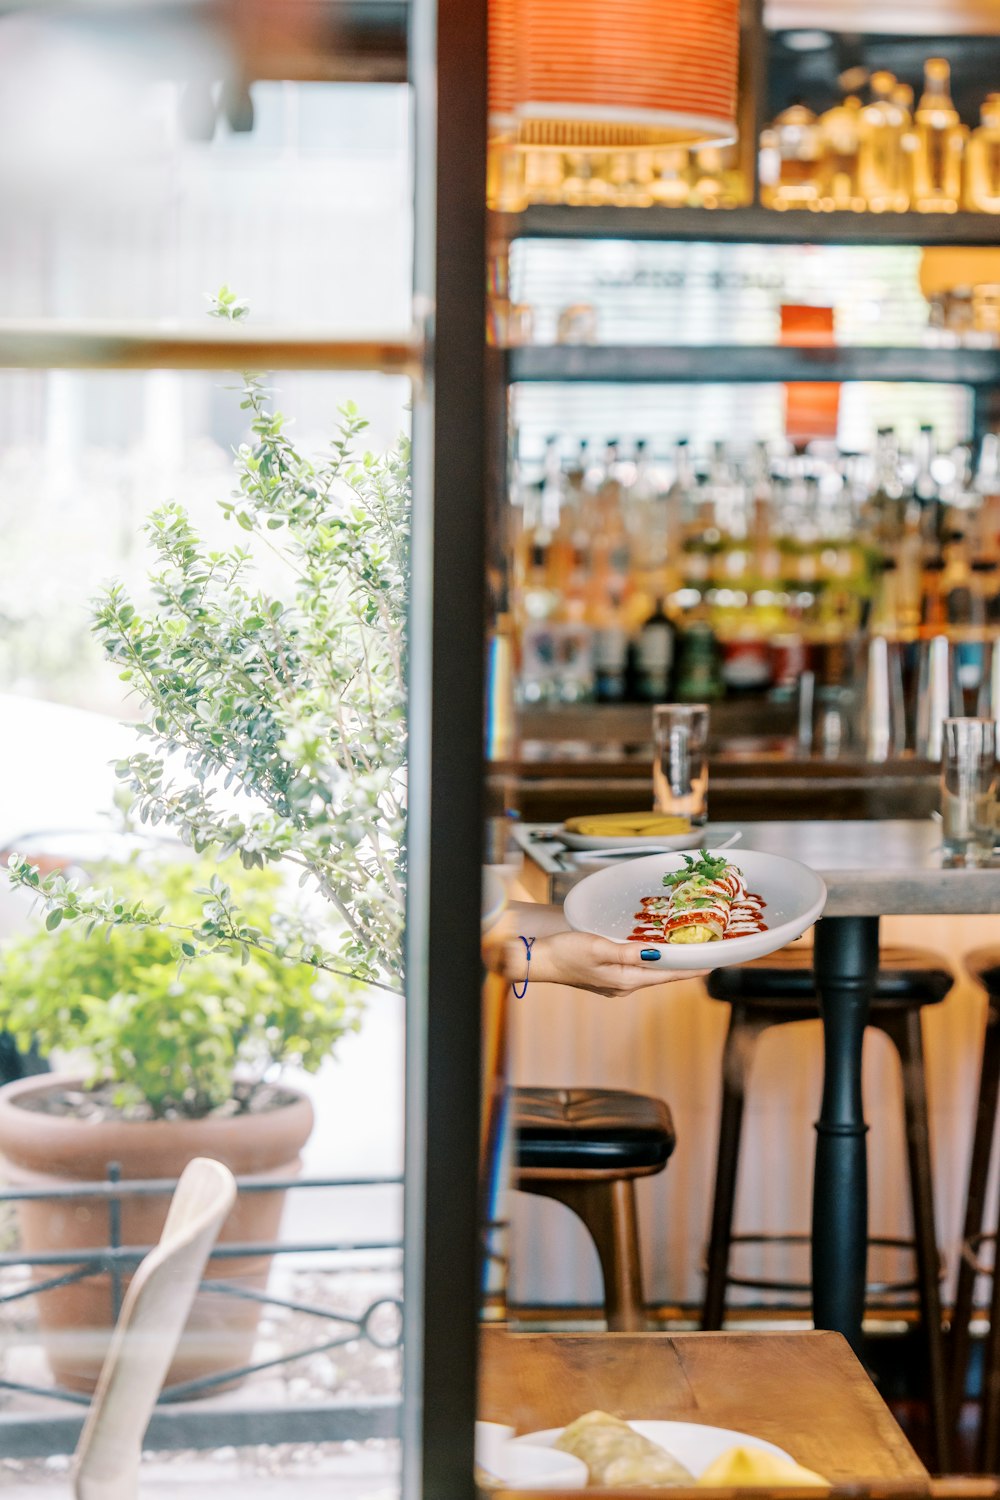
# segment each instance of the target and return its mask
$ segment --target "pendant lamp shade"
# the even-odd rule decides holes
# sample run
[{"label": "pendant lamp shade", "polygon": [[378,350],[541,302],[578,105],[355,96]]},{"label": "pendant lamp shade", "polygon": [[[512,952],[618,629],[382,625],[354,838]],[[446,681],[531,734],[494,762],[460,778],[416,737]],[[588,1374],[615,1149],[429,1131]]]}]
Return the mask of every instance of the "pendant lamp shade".
[{"label": "pendant lamp shade", "polygon": [[491,136],[515,140],[522,146],[605,149],[728,141],[735,138],[739,23],[739,0],[489,0],[490,51],[489,76]]}]

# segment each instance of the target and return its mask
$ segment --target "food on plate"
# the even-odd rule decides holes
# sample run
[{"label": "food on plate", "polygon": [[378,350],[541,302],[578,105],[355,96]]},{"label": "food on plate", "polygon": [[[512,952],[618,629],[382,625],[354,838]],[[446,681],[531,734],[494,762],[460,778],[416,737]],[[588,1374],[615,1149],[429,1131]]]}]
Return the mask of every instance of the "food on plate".
[{"label": "food on plate", "polygon": [[829,1482],[820,1475],[789,1460],[759,1449],[737,1446],[722,1453],[702,1472],[697,1481],[697,1485],[708,1488],[808,1486],[829,1488]]},{"label": "food on plate", "polygon": [[612,1487],[638,1486],[652,1488],[692,1484],[693,1475],[662,1447],[634,1431],[629,1424],[602,1411],[591,1411],[567,1426],[555,1443],[555,1447],[578,1458],[587,1466],[590,1485]]},{"label": "food on plate", "polygon": [[767,925],[763,917],[764,901],[759,895],[748,892],[745,877],[736,865],[721,855],[703,852],[696,859],[685,854],[683,867],[662,877],[667,894],[642,898],[630,939],[637,941],[678,944],[702,943],[747,936],[766,931]]},{"label": "food on plate", "polygon": [[564,820],[565,831],[578,835],[594,837],[673,837],[690,833],[692,825],[689,820],[683,817],[651,812],[582,815]]}]

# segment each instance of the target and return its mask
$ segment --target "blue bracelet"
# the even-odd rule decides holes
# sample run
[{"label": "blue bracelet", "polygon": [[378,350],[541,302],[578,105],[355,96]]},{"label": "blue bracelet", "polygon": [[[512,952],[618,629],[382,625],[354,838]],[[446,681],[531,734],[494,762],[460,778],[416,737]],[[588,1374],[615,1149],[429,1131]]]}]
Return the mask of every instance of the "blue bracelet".
[{"label": "blue bracelet", "polygon": [[530,964],[535,937],[527,938],[522,935],[518,935],[525,948],[527,966],[525,979],[521,982],[522,986],[518,991],[518,981],[512,981],[512,987],[514,995],[517,999],[522,999],[526,994],[530,978]]}]

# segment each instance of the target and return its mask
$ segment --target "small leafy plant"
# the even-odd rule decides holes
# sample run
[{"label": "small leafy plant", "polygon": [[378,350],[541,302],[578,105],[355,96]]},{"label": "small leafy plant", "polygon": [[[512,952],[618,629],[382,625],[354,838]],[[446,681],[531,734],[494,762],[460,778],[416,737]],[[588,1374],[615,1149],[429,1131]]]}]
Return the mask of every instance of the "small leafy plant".
[{"label": "small leafy plant", "polygon": [[[36,1038],[45,1053],[57,1049],[86,1052],[91,1067],[85,1084],[110,1109],[135,1117],[201,1117],[218,1110],[249,1111],[261,1106],[280,1067],[290,1062],[314,1072],[342,1035],[358,1028],[358,1004],[343,994],[344,987],[305,963],[290,963],[256,947],[246,958],[218,947],[194,964],[183,962],[184,923],[196,926],[218,870],[213,861],[160,861],[150,864],[135,859],[94,870],[95,879],[111,883],[124,912],[163,901],[178,929],[126,921],[103,932],[94,925],[49,923],[49,930],[38,927],[6,944],[0,956],[0,1024],[25,1048]],[[248,919],[272,929],[281,925],[280,877],[274,872],[235,870],[229,883]]]},{"label": "small leafy plant", "polygon": [[701,851],[696,859],[686,854],[682,855],[684,863],[683,867],[674,872],[670,872],[663,877],[662,884],[669,888],[685,883],[696,876],[711,881],[719,878],[724,874],[728,861],[723,854],[714,855],[709,852]]},{"label": "small leafy plant", "polygon": [[[143,824],[171,826],[195,852],[236,858],[245,870],[283,865],[327,904],[336,932],[332,942],[261,922],[221,874],[206,883],[199,912],[186,907],[181,921],[156,893],[127,900],[97,887],[79,889],[58,873],[45,878],[21,855],[9,859],[11,880],[42,897],[50,929],[77,921],[137,929],[184,928],[180,955],[203,962],[221,954],[302,962],[333,975],[398,991],[401,987],[405,881],[406,733],[405,706],[410,477],[407,442],[382,456],[357,452],[365,424],[352,405],[344,407],[328,455],[314,462],[295,448],[259,377],[244,376],[241,399],[253,437],[236,452],[237,487],[220,508],[245,535],[245,542],[220,552],[206,547],[180,505],[168,504],[152,514],[145,529],[156,561],[150,579],[155,604],[145,612],[115,583],[95,603],[94,628],[107,656],[144,704],[147,746],[116,767]],[[240,322],[248,308],[224,287],[210,309],[215,316]],[[256,564],[266,556],[275,587],[261,588]]]}]

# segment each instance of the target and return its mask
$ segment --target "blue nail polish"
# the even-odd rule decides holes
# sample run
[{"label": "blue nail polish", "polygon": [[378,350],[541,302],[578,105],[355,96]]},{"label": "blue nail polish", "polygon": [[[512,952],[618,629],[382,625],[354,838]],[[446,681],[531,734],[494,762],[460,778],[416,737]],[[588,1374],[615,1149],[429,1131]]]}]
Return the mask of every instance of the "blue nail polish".
[{"label": "blue nail polish", "polygon": [[641,949],[640,955],[641,959],[648,961],[659,961],[662,955],[658,949],[647,949]]}]

